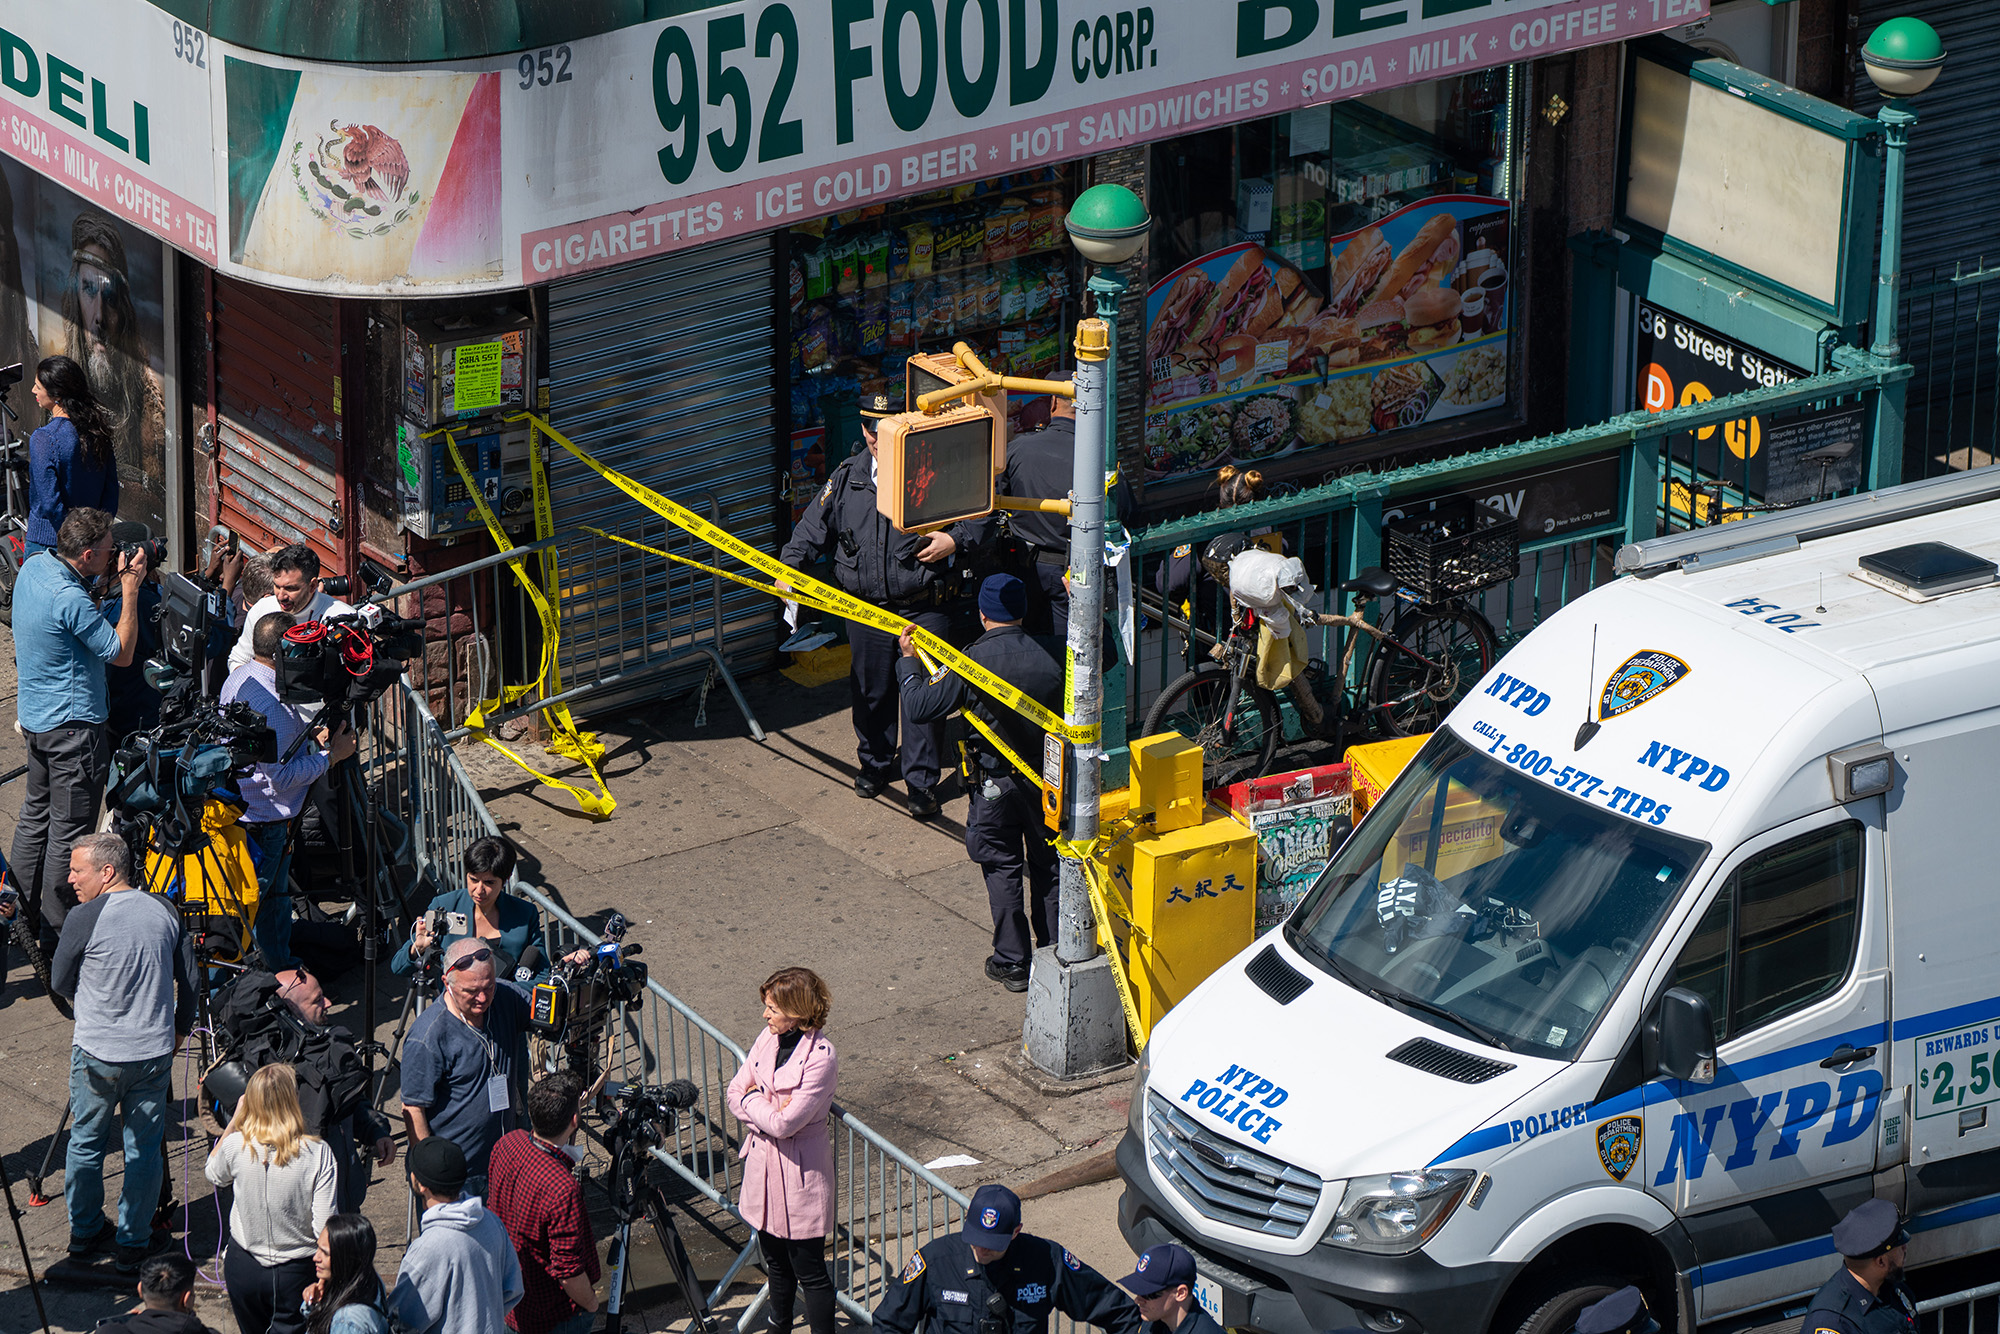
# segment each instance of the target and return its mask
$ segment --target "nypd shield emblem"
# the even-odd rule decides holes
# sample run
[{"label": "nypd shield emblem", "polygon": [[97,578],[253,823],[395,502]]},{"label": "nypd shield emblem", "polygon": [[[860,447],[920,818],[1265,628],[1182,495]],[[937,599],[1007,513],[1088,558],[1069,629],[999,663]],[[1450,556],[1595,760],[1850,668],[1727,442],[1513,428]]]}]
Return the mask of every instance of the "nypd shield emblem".
[{"label": "nypd shield emblem", "polygon": [[1686,676],[1691,670],[1685,662],[1670,654],[1655,650],[1645,650],[1631,656],[1612,673],[1605,683],[1600,697],[1598,713],[1599,720],[1609,720],[1637,707],[1668,689]]},{"label": "nypd shield emblem", "polygon": [[1643,1137],[1643,1119],[1638,1116],[1621,1116],[1607,1119],[1599,1127],[1597,1133],[1597,1146],[1601,1164],[1614,1181],[1623,1182],[1637,1164]]}]

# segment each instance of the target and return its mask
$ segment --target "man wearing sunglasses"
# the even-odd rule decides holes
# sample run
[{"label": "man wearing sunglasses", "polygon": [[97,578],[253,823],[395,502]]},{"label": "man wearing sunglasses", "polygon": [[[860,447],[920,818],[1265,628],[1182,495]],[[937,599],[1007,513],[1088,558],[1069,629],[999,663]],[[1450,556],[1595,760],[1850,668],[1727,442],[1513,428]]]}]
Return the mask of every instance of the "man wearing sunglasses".
[{"label": "man wearing sunglasses", "polygon": [[520,1090],[528,1068],[525,1039],[529,1006],[519,992],[496,985],[493,950],[477,937],[455,941],[444,954],[444,994],[418,1017],[408,1032],[402,1058],[401,1096],[412,1145],[439,1134],[462,1149],[468,1166],[467,1193],[485,1196],[489,1156],[496,1141],[519,1124]]}]

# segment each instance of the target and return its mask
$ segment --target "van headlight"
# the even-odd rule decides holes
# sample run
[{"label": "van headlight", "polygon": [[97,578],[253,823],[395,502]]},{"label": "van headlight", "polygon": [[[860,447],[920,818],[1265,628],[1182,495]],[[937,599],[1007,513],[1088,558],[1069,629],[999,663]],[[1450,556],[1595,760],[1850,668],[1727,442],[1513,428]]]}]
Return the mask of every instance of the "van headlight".
[{"label": "van headlight", "polygon": [[1476,1173],[1469,1169],[1424,1169],[1351,1180],[1323,1240],[1326,1244],[1377,1254],[1404,1254],[1419,1248],[1442,1226],[1464,1196]]},{"label": "van headlight", "polygon": [[1138,1058],[1135,1081],[1132,1087],[1131,1103],[1128,1115],[1128,1132],[1143,1144],[1145,1140],[1145,1110],[1150,1070],[1150,1042],[1141,1048]]}]

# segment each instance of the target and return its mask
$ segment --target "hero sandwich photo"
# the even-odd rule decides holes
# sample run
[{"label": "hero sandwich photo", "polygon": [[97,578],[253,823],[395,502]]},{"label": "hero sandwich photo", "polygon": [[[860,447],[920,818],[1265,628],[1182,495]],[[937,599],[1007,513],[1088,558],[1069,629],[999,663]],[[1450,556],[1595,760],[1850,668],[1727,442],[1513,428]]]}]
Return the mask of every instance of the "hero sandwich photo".
[{"label": "hero sandwich photo", "polygon": [[1421,354],[1439,350],[1459,342],[1461,328],[1462,297],[1450,287],[1430,286],[1421,289],[1403,303],[1407,346],[1412,353]]}]

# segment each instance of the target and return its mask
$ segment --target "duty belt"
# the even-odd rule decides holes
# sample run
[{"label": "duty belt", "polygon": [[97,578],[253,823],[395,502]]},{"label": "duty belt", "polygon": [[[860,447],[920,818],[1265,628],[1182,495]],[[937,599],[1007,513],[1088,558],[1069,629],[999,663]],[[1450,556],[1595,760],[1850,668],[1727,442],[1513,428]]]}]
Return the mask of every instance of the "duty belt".
[{"label": "duty belt", "polygon": [[1067,565],[1069,558],[1069,553],[1065,550],[1040,547],[1036,547],[1034,558],[1037,563]]}]

